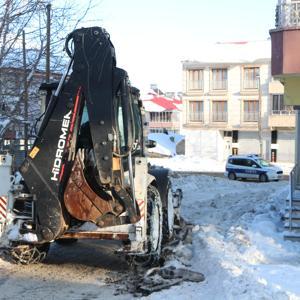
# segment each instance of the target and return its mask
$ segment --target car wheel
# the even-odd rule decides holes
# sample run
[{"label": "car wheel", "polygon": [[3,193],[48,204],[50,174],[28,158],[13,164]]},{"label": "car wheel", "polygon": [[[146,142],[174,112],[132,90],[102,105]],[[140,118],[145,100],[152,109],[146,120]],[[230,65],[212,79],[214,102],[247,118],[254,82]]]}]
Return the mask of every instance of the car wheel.
[{"label": "car wheel", "polygon": [[228,174],[228,178],[231,180],[236,180],[236,176],[235,173],[231,172]]},{"label": "car wheel", "polygon": [[259,181],[262,182],[267,182],[268,180],[268,178],[266,174],[261,174],[259,177]]}]

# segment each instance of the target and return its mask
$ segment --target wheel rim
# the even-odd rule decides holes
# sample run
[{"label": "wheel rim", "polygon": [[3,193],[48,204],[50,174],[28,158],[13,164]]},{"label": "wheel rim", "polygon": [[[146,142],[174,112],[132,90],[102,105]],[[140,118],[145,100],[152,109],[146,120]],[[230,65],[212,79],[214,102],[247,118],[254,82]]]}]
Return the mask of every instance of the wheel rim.
[{"label": "wheel rim", "polygon": [[168,207],[167,211],[168,215],[167,217],[168,219],[168,225],[169,237],[171,237],[173,233],[174,219],[174,213],[173,200],[173,196],[171,191],[169,188],[168,193],[167,203]]},{"label": "wheel rim", "polygon": [[153,201],[152,204],[153,205],[150,222],[151,222],[151,234],[150,238],[151,246],[152,251],[156,251],[158,247],[159,243],[160,233],[160,219],[159,208],[157,204]]}]

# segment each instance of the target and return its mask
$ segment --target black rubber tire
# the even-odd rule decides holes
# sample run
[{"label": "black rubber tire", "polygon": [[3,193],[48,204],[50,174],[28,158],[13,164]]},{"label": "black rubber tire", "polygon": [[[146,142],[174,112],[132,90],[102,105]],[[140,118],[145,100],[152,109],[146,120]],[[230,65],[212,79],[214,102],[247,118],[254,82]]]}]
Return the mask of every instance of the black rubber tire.
[{"label": "black rubber tire", "polygon": [[[163,214],[162,209],[162,203],[161,199],[160,194],[157,188],[152,185],[148,186],[147,217],[148,222],[147,233],[148,238],[147,245],[148,250],[146,254],[140,256],[138,255],[129,257],[129,262],[134,264],[134,265],[142,267],[155,266],[159,264],[162,247],[162,217]],[[160,217],[158,227],[159,225],[159,234],[158,241],[157,245],[155,249],[153,249],[153,245],[151,243],[150,236],[153,230],[151,222],[151,218],[153,210],[156,207],[159,211]]]},{"label": "black rubber tire", "polygon": [[234,172],[230,172],[228,175],[228,178],[231,180],[236,180],[236,176]]},{"label": "black rubber tire", "polygon": [[259,177],[259,181],[262,182],[268,182],[268,178],[266,174],[261,174]]},{"label": "black rubber tire", "polygon": [[[173,237],[173,228],[175,220],[175,216],[174,209],[173,207],[173,226],[169,224],[169,210],[172,210],[172,207],[168,207],[171,205],[173,206],[173,202],[169,203],[169,201],[168,197],[171,196],[171,197],[173,196],[168,194],[171,193],[172,193],[171,184],[169,181],[168,184],[166,191],[165,198],[166,199],[162,199],[163,207],[163,225],[162,230],[163,238],[162,243],[163,245],[169,242]],[[169,228],[169,226],[172,226],[172,228]]]},{"label": "black rubber tire", "polygon": [[77,242],[79,240],[75,238],[66,239],[62,238],[60,239],[55,240],[56,243],[60,245],[71,245]]}]

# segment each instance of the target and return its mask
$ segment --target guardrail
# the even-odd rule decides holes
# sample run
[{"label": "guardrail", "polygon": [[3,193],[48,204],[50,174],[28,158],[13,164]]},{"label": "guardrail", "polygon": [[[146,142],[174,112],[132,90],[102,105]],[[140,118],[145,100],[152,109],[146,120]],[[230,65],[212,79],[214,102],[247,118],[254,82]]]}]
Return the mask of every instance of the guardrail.
[{"label": "guardrail", "polygon": [[272,115],[294,115],[295,113],[295,111],[293,110],[272,110]]},{"label": "guardrail", "polygon": [[298,169],[298,165],[296,164],[290,173],[290,189],[289,206],[289,229],[292,230],[292,212],[293,204],[294,194],[296,187],[298,175],[299,174]]},{"label": "guardrail", "polygon": [[300,1],[294,1],[291,3],[286,3],[278,5],[277,4],[276,11],[276,22],[275,24],[276,28],[282,28],[295,27],[300,26]]}]

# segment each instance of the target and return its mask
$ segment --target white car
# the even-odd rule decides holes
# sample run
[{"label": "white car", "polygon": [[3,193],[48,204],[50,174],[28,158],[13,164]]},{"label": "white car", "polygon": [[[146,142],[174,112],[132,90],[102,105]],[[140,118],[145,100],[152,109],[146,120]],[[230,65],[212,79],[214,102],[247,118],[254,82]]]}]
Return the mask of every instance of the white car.
[{"label": "white car", "polygon": [[262,182],[266,182],[270,180],[274,180],[277,181],[282,178],[283,172],[281,168],[277,166],[271,164],[256,155],[232,155],[228,157],[226,165],[226,170],[224,174],[227,177],[232,180],[239,179],[237,178],[246,179],[256,179]]}]

